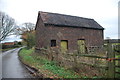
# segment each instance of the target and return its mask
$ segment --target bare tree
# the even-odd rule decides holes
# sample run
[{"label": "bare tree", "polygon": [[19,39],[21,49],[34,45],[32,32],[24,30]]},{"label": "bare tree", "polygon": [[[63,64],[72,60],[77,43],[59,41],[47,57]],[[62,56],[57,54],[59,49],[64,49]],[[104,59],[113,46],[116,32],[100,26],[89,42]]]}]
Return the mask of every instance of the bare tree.
[{"label": "bare tree", "polygon": [[18,27],[16,27],[16,32],[15,30],[16,33],[14,34],[21,35],[25,33],[33,31],[35,28],[35,24],[28,22],[24,23],[20,26]]},{"label": "bare tree", "polygon": [[16,25],[15,24],[15,20],[9,16],[5,14],[5,13],[0,11],[0,42],[4,40],[7,36],[11,35],[11,34],[14,30]]},{"label": "bare tree", "polygon": [[35,29],[35,24],[28,22],[30,23],[24,23],[23,26],[23,28],[24,26],[26,31],[31,31]]}]

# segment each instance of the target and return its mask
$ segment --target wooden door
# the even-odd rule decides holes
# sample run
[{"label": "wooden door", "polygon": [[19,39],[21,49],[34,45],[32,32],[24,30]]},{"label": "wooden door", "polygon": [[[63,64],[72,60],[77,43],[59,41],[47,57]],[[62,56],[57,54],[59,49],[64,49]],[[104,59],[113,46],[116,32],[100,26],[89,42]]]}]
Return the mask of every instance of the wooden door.
[{"label": "wooden door", "polygon": [[68,47],[68,41],[66,40],[61,40],[61,51],[63,52],[67,51]]},{"label": "wooden door", "polygon": [[78,47],[78,52],[81,53],[85,53],[85,40],[79,40],[77,41]]}]

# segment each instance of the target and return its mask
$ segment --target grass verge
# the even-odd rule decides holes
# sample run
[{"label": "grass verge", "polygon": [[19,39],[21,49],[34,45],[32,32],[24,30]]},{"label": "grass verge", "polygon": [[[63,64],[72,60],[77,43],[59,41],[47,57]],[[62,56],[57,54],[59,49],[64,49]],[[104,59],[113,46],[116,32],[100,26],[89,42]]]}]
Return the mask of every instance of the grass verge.
[{"label": "grass verge", "polygon": [[55,64],[57,63],[53,61],[49,61],[49,60],[35,54],[33,49],[29,49],[29,50],[25,48],[21,49],[21,50],[19,54],[20,57],[23,62],[28,65],[35,68],[41,73],[43,74],[45,78],[81,78],[80,75],[79,75],[73,71],[69,70],[66,69]]},{"label": "grass verge", "polygon": [[1,52],[4,52],[12,49],[16,49],[14,48],[8,48],[6,49],[0,49]]}]

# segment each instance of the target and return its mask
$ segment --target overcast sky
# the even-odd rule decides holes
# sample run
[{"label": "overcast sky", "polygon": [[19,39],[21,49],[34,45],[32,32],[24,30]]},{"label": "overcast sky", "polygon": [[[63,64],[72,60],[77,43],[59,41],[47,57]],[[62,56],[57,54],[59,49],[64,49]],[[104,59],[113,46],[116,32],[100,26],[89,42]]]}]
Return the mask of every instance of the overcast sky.
[{"label": "overcast sky", "polygon": [[[118,37],[118,1],[120,0],[0,0],[0,10],[6,13],[10,16],[14,18],[16,20],[17,24],[21,24],[25,22],[31,22],[35,24],[37,19],[38,11],[52,12],[55,13],[65,14],[77,16],[89,18],[91,18],[98,22],[99,24],[105,28],[104,33],[104,38],[109,37],[115,39],[119,38]],[[8,38],[7,37],[6,41],[18,40],[18,38],[14,38],[14,36],[12,36]]]}]

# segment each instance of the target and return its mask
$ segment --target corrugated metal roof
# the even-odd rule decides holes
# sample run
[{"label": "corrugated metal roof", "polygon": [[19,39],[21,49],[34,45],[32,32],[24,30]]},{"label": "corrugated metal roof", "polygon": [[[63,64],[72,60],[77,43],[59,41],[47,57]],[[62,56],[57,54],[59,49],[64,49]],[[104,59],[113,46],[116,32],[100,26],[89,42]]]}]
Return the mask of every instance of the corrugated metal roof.
[{"label": "corrugated metal roof", "polygon": [[93,19],[86,18],[74,16],[61,14],[56,13],[42,12],[41,11],[39,12],[44,23],[45,24],[50,24],[58,26],[62,26],[75,27],[81,27],[79,28],[83,27],[88,28],[101,29],[105,29],[101,26]]}]

